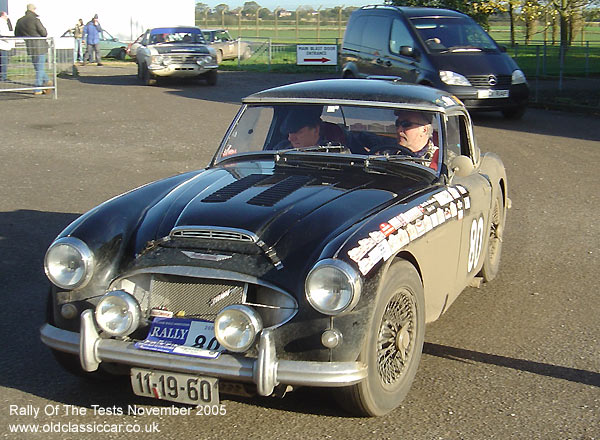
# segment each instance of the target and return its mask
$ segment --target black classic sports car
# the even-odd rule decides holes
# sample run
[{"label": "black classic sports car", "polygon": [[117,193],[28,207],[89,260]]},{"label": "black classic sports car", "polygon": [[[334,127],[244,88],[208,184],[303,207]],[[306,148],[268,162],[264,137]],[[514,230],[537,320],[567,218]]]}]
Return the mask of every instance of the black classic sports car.
[{"label": "black classic sports car", "polygon": [[134,394],[198,405],[218,405],[221,395],[249,389],[263,396],[280,395],[299,386],[330,387],[344,408],[361,415],[382,415],[396,408],[408,392],[419,365],[426,324],[440,317],[466,286],[492,280],[498,272],[505,215],[509,204],[506,174],[501,160],[493,153],[481,154],[475,142],[470,116],[457,98],[433,88],[367,79],[363,80],[326,80],[292,84],[247,96],[210,164],[204,169],[154,182],[105,202],[73,222],[54,240],[45,257],[45,270],[52,284],[47,319],[40,335],[62,365],[74,373],[92,375],[129,375]]}]

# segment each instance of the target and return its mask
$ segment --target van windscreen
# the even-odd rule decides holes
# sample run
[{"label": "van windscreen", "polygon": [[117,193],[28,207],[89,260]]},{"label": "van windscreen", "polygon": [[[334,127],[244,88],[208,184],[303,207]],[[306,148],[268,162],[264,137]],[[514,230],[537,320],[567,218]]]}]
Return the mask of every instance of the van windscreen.
[{"label": "van windscreen", "polygon": [[453,17],[417,17],[409,19],[417,32],[431,52],[442,52],[497,51],[498,47],[488,34],[472,19],[468,19]]}]

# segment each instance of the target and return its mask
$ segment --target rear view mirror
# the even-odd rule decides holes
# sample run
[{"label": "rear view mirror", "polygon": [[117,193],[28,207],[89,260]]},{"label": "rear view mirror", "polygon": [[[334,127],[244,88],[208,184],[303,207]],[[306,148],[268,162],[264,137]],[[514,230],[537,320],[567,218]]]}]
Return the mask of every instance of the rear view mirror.
[{"label": "rear view mirror", "polygon": [[400,54],[404,56],[413,58],[418,59],[419,55],[419,50],[411,46],[401,46],[400,49]]}]

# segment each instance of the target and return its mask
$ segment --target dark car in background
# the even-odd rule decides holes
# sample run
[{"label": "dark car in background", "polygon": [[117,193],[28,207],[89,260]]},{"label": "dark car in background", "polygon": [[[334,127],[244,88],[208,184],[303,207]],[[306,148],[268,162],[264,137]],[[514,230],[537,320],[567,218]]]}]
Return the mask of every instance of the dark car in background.
[{"label": "dark car in background", "polygon": [[449,92],[461,99],[469,110],[493,111],[499,110],[508,118],[520,118],[525,111],[529,95],[529,88],[524,74],[513,59],[506,54],[506,49],[498,44],[471,18],[459,12],[441,9],[378,5],[363,7],[353,12],[347,25],[341,51],[342,73],[344,78],[379,77],[432,86]]}]

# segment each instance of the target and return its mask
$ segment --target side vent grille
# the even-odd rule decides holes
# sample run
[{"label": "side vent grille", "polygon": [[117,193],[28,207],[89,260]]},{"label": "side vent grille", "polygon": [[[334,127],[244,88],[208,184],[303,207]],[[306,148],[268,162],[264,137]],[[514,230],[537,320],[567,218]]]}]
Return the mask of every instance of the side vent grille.
[{"label": "side vent grille", "polygon": [[203,202],[212,203],[224,202],[230,199],[260,182],[271,176],[259,174],[251,174],[241,179],[231,183],[216,191],[202,200]]},{"label": "side vent grille", "polygon": [[305,176],[290,176],[262,192],[251,199],[246,203],[261,206],[273,206],[280,201],[295,191],[301,188],[310,182],[312,178]]}]

